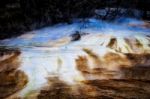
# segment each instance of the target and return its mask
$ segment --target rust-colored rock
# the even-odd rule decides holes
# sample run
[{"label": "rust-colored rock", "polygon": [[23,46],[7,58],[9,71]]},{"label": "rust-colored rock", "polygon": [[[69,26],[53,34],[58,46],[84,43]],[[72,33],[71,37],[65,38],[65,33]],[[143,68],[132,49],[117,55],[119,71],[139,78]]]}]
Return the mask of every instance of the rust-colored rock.
[{"label": "rust-colored rock", "polygon": [[2,58],[4,59],[0,61],[0,80],[1,78],[0,83],[0,98],[2,99],[10,96],[11,95],[15,94],[15,93],[23,88],[24,88],[25,84],[26,86],[27,80],[27,76],[24,74],[25,73],[16,69],[19,67],[20,64],[19,61],[18,57],[19,59],[20,52],[17,50],[9,50],[5,49],[3,53],[3,51],[0,52],[1,54],[0,58],[2,59]]}]

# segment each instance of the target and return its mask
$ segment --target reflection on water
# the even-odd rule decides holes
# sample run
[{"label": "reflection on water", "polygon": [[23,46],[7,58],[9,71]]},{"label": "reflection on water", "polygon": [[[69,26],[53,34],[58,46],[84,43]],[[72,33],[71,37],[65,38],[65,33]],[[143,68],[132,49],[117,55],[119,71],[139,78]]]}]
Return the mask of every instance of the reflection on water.
[{"label": "reflection on water", "polygon": [[[147,29],[134,27],[130,28],[126,26],[128,24],[122,24],[123,26],[114,25],[106,23],[102,25],[101,21],[93,20],[93,19],[81,30],[81,34],[69,35],[78,29],[78,25],[82,24],[77,23],[70,25],[60,25],[48,28],[42,30],[36,31],[38,33],[33,33],[25,34],[19,37],[11,39],[4,40],[0,42],[6,48],[0,48],[0,76],[2,80],[0,82],[0,98],[8,97],[9,99],[13,99],[17,97],[26,98],[32,99],[36,97],[40,99],[50,99],[48,98],[57,99],[86,99],[109,98],[141,98],[148,99],[150,92],[150,83],[149,85],[150,77],[149,78],[150,70],[150,43],[149,30]],[[62,35],[56,39],[51,39],[60,33],[61,31]],[[72,40],[73,36],[80,37],[80,39]],[[116,30],[117,26],[120,30]],[[105,34],[107,30],[108,34]],[[40,34],[41,31],[44,34]],[[65,33],[67,35],[64,37]],[[134,32],[131,34],[129,33]]]}]

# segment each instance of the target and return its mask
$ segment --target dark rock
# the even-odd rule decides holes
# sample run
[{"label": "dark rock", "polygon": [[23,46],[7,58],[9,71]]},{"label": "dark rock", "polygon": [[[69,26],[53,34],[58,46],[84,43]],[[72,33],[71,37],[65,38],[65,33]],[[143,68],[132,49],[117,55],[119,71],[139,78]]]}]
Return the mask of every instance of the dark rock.
[{"label": "dark rock", "polygon": [[72,41],[76,41],[81,39],[81,35],[80,32],[76,31],[75,33],[71,35],[72,39]]}]

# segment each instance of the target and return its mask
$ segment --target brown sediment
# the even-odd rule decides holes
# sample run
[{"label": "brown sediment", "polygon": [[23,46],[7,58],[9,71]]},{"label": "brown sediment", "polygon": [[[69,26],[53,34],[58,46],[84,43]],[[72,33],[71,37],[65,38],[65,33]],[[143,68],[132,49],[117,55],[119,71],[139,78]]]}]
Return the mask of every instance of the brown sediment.
[{"label": "brown sediment", "polygon": [[[108,97],[107,96],[111,99],[132,99],[130,98],[139,99],[149,99],[150,97],[150,75],[149,77],[150,71],[150,64],[145,66],[146,61],[141,63],[142,60],[150,60],[149,54],[145,54],[141,55],[137,54],[128,54],[127,56],[130,61],[133,62],[133,66],[132,66],[128,68],[120,67],[121,72],[120,73],[124,74],[118,79],[109,79],[95,80],[91,80],[83,81],[83,83],[91,87],[92,89],[93,87],[98,90],[95,91],[93,90],[96,94],[97,92],[97,96],[93,97],[97,99],[99,96],[102,99],[103,99],[103,95],[104,96]],[[87,88],[86,86],[83,90]],[[140,62],[138,61],[139,59],[140,61]]]},{"label": "brown sediment", "polygon": [[[93,80],[87,80],[78,85],[72,86],[67,85],[61,81],[57,79],[53,82],[51,79],[52,86],[46,89],[43,89],[38,96],[38,99],[149,99],[150,97],[150,80],[146,79],[145,80],[141,79],[134,79],[134,77],[136,75],[138,76],[143,74],[140,73],[139,75],[135,74],[133,74],[134,76],[126,77],[125,76],[119,79],[111,79]],[[147,70],[145,69],[142,70],[142,72],[148,71],[150,68],[147,68]],[[132,72],[134,71],[131,66],[131,69],[128,71]],[[137,71],[138,73],[142,67]],[[73,88],[76,88],[74,91]],[[123,69],[122,71],[124,71]]]},{"label": "brown sediment", "polygon": [[0,79],[1,77],[0,84],[0,98],[3,99],[10,96],[15,94],[18,91],[24,88],[28,81],[27,77],[25,73],[19,70],[17,70],[20,64],[20,62],[19,58],[20,54],[19,50],[14,50],[8,49],[10,50],[5,49],[4,52],[2,50],[0,53],[3,53],[2,56],[0,56],[1,57],[4,57],[5,55],[9,55],[7,56],[11,55],[11,56],[6,58],[5,60],[1,61],[0,62]]},{"label": "brown sediment", "polygon": [[144,66],[137,66],[130,68],[122,68],[121,70],[123,74],[123,78],[126,79],[140,80],[143,81],[149,81],[150,83],[150,75],[149,77],[150,73],[150,65],[146,67]]},{"label": "brown sediment", "polygon": [[[147,47],[150,47],[150,43],[147,42],[150,41],[150,39],[148,35],[145,36],[137,37],[139,36],[132,37],[127,37],[121,38],[111,37],[107,45],[104,45],[103,41],[101,45],[102,46],[104,46],[108,48],[112,49],[117,52],[124,53],[141,53],[139,54],[144,53],[149,53],[150,49]],[[145,43],[144,41],[145,39]]]},{"label": "brown sediment", "polygon": [[88,61],[86,57],[84,56],[79,56],[77,60],[76,58],[76,65],[78,70],[81,71],[86,71],[90,68],[88,68],[88,62],[87,64]]},{"label": "brown sediment", "polygon": [[129,54],[125,54],[127,58],[132,64],[134,66],[139,66],[137,65],[141,66],[141,65],[145,66],[149,66],[150,64],[150,54],[145,54],[147,53],[141,54],[135,54],[127,53]]},{"label": "brown sediment", "polygon": [[74,88],[71,86],[69,86],[60,81],[59,80],[52,85],[53,86],[46,89],[41,90],[38,96],[37,95],[37,99],[149,99],[150,97],[150,85],[148,81],[144,81],[128,79],[111,79],[107,80],[90,80],[86,81],[79,85],[75,85],[76,89],[76,90],[71,89]]},{"label": "brown sediment", "polygon": [[136,42],[135,46],[138,48],[142,48],[143,46],[141,42],[137,39],[136,38]]},{"label": "brown sediment", "polygon": [[[0,72],[12,70],[14,70],[18,68],[20,63],[19,62],[19,58],[20,52],[16,50],[15,51],[11,50],[13,51],[7,51],[9,52],[5,51],[7,52],[1,52],[1,54],[3,53],[2,57],[1,55],[0,57],[0,58],[5,56],[8,55],[8,57],[4,60],[0,61]],[[10,57],[9,58],[9,56],[10,56]]]},{"label": "brown sediment", "polygon": [[89,86],[94,87],[98,90],[95,91],[99,94],[96,95],[100,97],[103,96],[108,96],[113,98],[111,99],[119,99],[117,98],[122,99],[148,99],[150,98],[150,94],[149,89],[150,91],[150,86],[149,82],[135,80],[127,79],[111,79],[107,80],[93,80],[87,81],[84,83],[88,85]]},{"label": "brown sediment", "polygon": [[117,53],[112,53],[110,52],[108,53],[103,57],[105,65],[107,66],[111,66],[115,65],[117,67],[123,67],[121,66],[126,67],[130,67],[131,63],[130,65],[130,60],[127,59],[126,56],[122,55],[121,57],[121,55]]},{"label": "brown sediment", "polygon": [[90,56],[95,59],[96,59],[100,58],[94,53],[90,50],[85,48],[82,50],[84,51]]},{"label": "brown sediment", "polygon": [[107,46],[107,47],[114,48],[116,45],[117,47],[116,42],[117,42],[116,38],[111,38],[111,39],[108,45]]},{"label": "brown sediment", "polygon": [[1,77],[0,86],[0,98],[4,98],[9,97],[12,95],[13,95],[18,91],[19,91],[24,88],[27,83],[28,82],[27,77],[25,73],[21,71],[8,71],[10,72],[6,72],[0,73],[0,79]]},{"label": "brown sediment", "polygon": [[37,99],[75,99],[79,99],[79,97],[77,98],[77,96],[72,93],[71,86],[68,85],[63,82],[64,81],[59,80],[59,78],[55,77],[57,78],[49,78],[49,83],[51,84],[50,87],[44,88],[40,91],[39,95],[37,95]]},{"label": "brown sediment", "polygon": [[[103,62],[111,62],[107,64],[112,64],[112,62],[117,62],[118,65],[120,69],[120,72],[116,71],[107,70],[107,68],[95,68],[91,70],[88,66],[88,60],[89,56],[94,58],[92,59],[98,58],[98,55],[94,54],[92,51],[86,50],[88,54],[88,56],[79,56],[76,60],[76,64],[77,68],[81,73],[84,77],[89,76],[95,77],[97,76],[99,77],[103,75],[104,76],[108,78],[109,79],[91,79],[93,80],[86,79],[78,84],[74,85],[68,85],[64,82],[60,80],[56,77],[57,78],[49,78],[49,80],[50,86],[48,87],[42,88],[40,92],[34,96],[38,99],[149,99],[150,97],[150,75],[149,77],[150,71],[150,66],[148,65],[145,66],[146,61],[144,62],[140,62],[143,60],[150,60],[149,54],[122,54],[125,56],[120,56],[119,54],[115,53],[107,53],[104,57],[105,61],[100,61]],[[114,79],[114,75],[111,74],[116,74],[116,76],[118,72],[118,76],[121,72],[122,76],[120,78]],[[124,66],[125,61],[126,62],[131,62],[130,66]],[[26,99],[31,99],[33,95],[32,95],[28,98]]]},{"label": "brown sediment", "polygon": [[[96,53],[92,52],[93,51],[88,49],[84,49],[82,50],[88,54],[88,58],[93,62],[92,66],[93,64],[93,68],[101,68],[101,59],[100,58]],[[89,61],[89,60],[88,59],[88,61]]]},{"label": "brown sediment", "polygon": [[[85,74],[91,73],[96,74],[97,73],[101,73],[101,71],[103,68],[101,66],[101,61],[98,55],[95,54],[95,53],[88,49],[83,49],[87,54],[89,56],[79,56],[77,60],[76,58],[76,66],[79,71]],[[94,64],[89,64],[89,61],[92,61],[93,63]],[[94,65],[92,67],[94,68],[90,68],[90,65]]]},{"label": "brown sediment", "polygon": [[[96,79],[110,79],[118,77],[120,74],[120,70],[118,70],[122,67],[127,68],[131,67],[130,61],[124,56],[122,56],[116,53],[108,53],[105,55],[104,55],[103,59],[100,59],[100,56],[99,56],[90,50],[86,49],[83,50],[89,55],[87,56],[79,56],[76,60],[76,66],[78,71],[81,72],[83,77],[85,77],[85,79],[91,79],[89,78]],[[93,63],[93,64],[89,64],[89,61],[92,61]],[[94,68],[89,68],[92,66],[90,65],[95,65],[91,67],[93,67]]]}]

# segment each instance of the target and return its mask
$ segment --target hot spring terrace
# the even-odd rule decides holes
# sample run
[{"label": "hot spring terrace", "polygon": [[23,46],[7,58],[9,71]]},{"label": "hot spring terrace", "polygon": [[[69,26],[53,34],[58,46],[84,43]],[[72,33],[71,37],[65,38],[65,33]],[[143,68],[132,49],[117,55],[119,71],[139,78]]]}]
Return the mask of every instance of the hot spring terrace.
[{"label": "hot spring terrace", "polygon": [[24,34],[18,37],[2,40],[0,42],[0,75],[1,79],[0,84],[0,98],[13,99],[100,99],[132,99],[130,98],[139,99],[150,99],[150,34],[149,23],[144,21],[127,18],[124,19],[119,19],[112,23],[105,22],[100,20],[93,19],[89,19],[85,22],[81,22],[80,20],[75,20],[75,22],[71,24],[62,23],[52,27],[47,27],[39,30],[35,30]]}]

